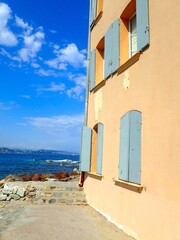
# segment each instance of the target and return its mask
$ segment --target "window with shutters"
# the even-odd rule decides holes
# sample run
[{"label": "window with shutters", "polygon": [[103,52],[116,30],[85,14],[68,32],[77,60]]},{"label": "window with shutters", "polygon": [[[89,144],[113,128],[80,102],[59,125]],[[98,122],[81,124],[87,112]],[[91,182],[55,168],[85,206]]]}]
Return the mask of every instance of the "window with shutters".
[{"label": "window with shutters", "polygon": [[148,45],[149,47],[149,33],[148,12],[148,0],[131,0],[130,2],[124,10],[120,17],[120,34],[121,32],[120,39],[120,65],[122,65],[126,62],[138,52],[140,52],[144,50]]},{"label": "window with shutters", "polygon": [[141,120],[141,112],[137,111],[129,111],[121,118],[120,127],[120,149],[119,170],[119,179],[123,181],[139,184],[141,183]]},{"label": "window with shutters", "polygon": [[102,175],[102,168],[103,148],[103,137],[104,125],[101,123],[99,123],[95,125],[93,129],[90,128],[86,126],[83,127],[82,132],[81,143],[80,166],[80,170],[82,171],[95,173],[101,175]]},{"label": "window with shutters", "polygon": [[103,12],[103,0],[91,0],[90,3],[90,28],[92,29],[95,24],[97,23],[101,16]]},{"label": "window with shutters", "polygon": [[96,50],[96,72],[95,85],[99,84],[103,79],[104,81],[104,37],[103,37],[98,44]]},{"label": "window with shutters", "polygon": [[99,123],[95,125],[92,131],[92,144],[91,161],[91,171],[92,173],[96,173],[101,175],[102,173],[102,166],[103,148],[103,128],[104,128],[102,123]]}]

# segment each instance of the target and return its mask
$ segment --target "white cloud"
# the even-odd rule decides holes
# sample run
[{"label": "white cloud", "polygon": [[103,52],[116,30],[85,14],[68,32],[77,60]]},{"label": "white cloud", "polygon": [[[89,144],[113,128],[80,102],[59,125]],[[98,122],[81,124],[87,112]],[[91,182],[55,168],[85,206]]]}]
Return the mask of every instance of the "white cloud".
[{"label": "white cloud", "polygon": [[2,110],[6,111],[18,106],[15,102],[11,101],[6,103],[0,102],[0,110]]},{"label": "white cloud", "polygon": [[73,98],[77,100],[83,101],[84,99],[85,94],[86,80],[86,75],[84,75],[80,74],[76,76],[77,75],[70,74],[69,77],[69,79],[75,83],[75,86],[67,90],[67,95],[71,98]]},{"label": "white cloud", "polygon": [[75,43],[70,43],[72,44],[68,44],[67,47],[59,49],[57,45],[54,45],[57,47],[54,47],[54,52],[56,55],[57,56],[53,59],[45,61],[45,64],[52,68],[61,70],[64,69],[64,70],[66,69],[68,65],[72,66],[75,68],[82,68],[86,67],[86,54],[85,50],[82,50],[80,51]]},{"label": "white cloud", "polygon": [[22,20],[24,19],[22,19],[17,16],[15,16],[15,22],[18,27],[25,29],[29,27],[28,23],[26,23]]},{"label": "white cloud", "polygon": [[25,118],[25,119],[27,123],[28,124],[40,129],[44,130],[45,132],[52,133],[62,132],[67,131],[71,131],[72,129],[76,129],[81,127],[83,123],[84,119],[84,115],[82,114],[80,115],[64,115],[49,117],[29,117]]},{"label": "white cloud", "polygon": [[29,95],[22,95],[21,97],[25,99],[30,99],[32,97]]},{"label": "white cloud", "polygon": [[60,92],[60,93],[64,91],[65,89],[65,84],[62,83],[58,84],[54,83],[56,82],[51,82],[50,87],[45,88],[45,87],[38,88],[38,92]]},{"label": "white cloud", "polygon": [[11,17],[11,10],[7,4],[1,2],[0,5],[0,45],[11,47],[12,46],[16,46],[18,43],[18,41],[14,33],[10,30],[8,26],[8,22]]},{"label": "white cloud", "polygon": [[59,33],[55,30],[49,30],[50,33],[54,34]]},{"label": "white cloud", "polygon": [[25,33],[23,37],[24,39],[24,46],[23,48],[19,50],[19,56],[23,62],[28,62],[32,59],[36,57],[38,52],[41,50],[42,45],[44,41],[45,35],[42,27],[39,27],[37,32],[33,34],[29,35],[27,35],[27,32]]}]

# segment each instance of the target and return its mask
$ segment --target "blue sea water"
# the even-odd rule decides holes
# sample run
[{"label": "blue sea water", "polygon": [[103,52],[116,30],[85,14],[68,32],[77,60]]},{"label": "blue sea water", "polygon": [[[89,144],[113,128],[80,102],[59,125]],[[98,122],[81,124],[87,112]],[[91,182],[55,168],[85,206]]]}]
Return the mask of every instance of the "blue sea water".
[{"label": "blue sea water", "polygon": [[79,155],[69,154],[59,154],[61,153],[53,154],[42,153],[40,154],[12,154],[2,153],[4,154],[0,154],[0,179],[2,179],[11,174],[17,175],[21,173],[27,174],[46,173],[66,172],[70,173],[72,172],[74,168],[79,168]]}]

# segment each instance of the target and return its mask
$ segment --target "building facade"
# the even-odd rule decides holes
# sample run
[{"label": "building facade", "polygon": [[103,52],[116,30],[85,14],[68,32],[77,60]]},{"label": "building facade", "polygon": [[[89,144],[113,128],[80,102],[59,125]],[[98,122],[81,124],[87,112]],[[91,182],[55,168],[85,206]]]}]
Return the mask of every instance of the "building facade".
[{"label": "building facade", "polygon": [[179,239],[180,197],[180,162],[179,158],[180,138],[180,82],[179,71],[180,59],[179,55],[180,51],[179,39],[180,35],[180,19],[179,15],[180,5],[178,0],[167,1],[145,0],[117,0],[113,1],[103,0],[90,0],[89,41],[89,50],[87,84],[86,111],[86,120],[82,132],[81,161],[81,183],[84,187],[90,205],[99,211],[123,230],[136,239],[145,240],[160,240]]}]

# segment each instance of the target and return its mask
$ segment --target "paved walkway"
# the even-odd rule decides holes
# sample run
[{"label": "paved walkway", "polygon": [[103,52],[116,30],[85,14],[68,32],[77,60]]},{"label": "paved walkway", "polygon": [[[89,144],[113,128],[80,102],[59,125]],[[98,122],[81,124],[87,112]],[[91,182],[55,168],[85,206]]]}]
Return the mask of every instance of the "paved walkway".
[{"label": "paved walkway", "polygon": [[66,205],[62,204],[50,205],[38,205],[28,204],[24,202],[10,202],[9,204],[0,204],[0,240],[72,240],[81,240],[79,239],[88,240],[133,240],[132,238],[126,235],[120,230],[115,226],[109,222],[101,215],[89,206]]}]

